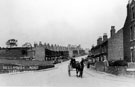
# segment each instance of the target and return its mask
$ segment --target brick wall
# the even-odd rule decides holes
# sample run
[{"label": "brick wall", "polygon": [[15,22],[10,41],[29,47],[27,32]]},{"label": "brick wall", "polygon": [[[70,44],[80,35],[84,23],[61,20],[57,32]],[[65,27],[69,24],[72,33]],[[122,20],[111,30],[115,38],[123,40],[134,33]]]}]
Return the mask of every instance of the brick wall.
[{"label": "brick wall", "polygon": [[19,59],[21,57],[27,56],[27,50],[29,49],[25,48],[4,48],[0,49],[0,58],[3,59],[3,58],[8,59]]},{"label": "brick wall", "polygon": [[124,50],[124,60],[128,61],[128,62],[132,61],[129,59],[131,59],[130,48],[130,32],[131,18],[131,11],[129,3],[127,6],[127,15],[123,29],[123,36]]},{"label": "brick wall", "polygon": [[120,58],[123,59],[123,54],[124,56],[123,51],[123,31],[121,28],[115,35],[108,40],[108,60],[120,60]]},{"label": "brick wall", "polygon": [[45,60],[45,48],[41,46],[38,46],[34,48],[35,52],[34,56],[35,60],[37,60],[41,61]]}]

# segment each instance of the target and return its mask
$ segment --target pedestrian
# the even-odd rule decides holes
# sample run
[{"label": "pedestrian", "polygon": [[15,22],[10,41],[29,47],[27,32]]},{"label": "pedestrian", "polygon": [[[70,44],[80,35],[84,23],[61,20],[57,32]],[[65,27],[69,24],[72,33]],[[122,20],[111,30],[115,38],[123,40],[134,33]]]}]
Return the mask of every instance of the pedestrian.
[{"label": "pedestrian", "polygon": [[91,61],[92,60],[88,59],[87,64],[87,68],[90,68],[90,65]]},{"label": "pedestrian", "polygon": [[104,71],[106,72],[108,68],[109,64],[109,62],[108,61],[105,57],[103,62],[104,64]]},{"label": "pedestrian", "polygon": [[83,75],[84,64],[84,60],[83,57],[80,63],[81,67],[80,65],[80,77],[84,76]]}]

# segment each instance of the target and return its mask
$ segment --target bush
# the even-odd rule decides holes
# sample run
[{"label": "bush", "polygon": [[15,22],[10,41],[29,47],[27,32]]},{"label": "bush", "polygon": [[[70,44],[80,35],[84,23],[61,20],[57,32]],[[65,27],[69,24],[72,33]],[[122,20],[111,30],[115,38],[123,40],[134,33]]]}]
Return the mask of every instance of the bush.
[{"label": "bush", "polygon": [[38,70],[50,68],[53,68],[55,66],[53,65],[46,65],[44,66],[39,66]]},{"label": "bush", "polygon": [[126,61],[122,60],[118,60],[116,61],[109,61],[109,66],[128,66],[128,63]]}]

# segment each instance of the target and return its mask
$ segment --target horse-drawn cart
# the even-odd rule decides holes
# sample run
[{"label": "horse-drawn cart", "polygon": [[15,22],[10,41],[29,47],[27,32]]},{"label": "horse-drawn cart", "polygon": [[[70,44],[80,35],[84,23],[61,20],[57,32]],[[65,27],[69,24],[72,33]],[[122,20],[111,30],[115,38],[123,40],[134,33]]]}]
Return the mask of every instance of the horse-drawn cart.
[{"label": "horse-drawn cart", "polygon": [[76,71],[76,76],[78,76],[78,74],[80,71],[82,66],[81,65],[78,60],[77,62],[75,59],[71,59],[71,60],[68,66],[68,75],[71,76],[71,71]]},{"label": "horse-drawn cart", "polygon": [[[78,77],[82,77],[83,73],[84,63],[84,59],[82,58],[81,62],[74,60],[76,59],[71,59],[71,60],[68,66],[68,75],[71,76],[71,71],[76,71],[76,76]],[[78,74],[79,74],[79,75],[78,76]]]},{"label": "horse-drawn cart", "polygon": [[68,75],[71,76],[71,71],[77,70],[76,69],[76,61],[74,62],[69,63],[68,68]]}]

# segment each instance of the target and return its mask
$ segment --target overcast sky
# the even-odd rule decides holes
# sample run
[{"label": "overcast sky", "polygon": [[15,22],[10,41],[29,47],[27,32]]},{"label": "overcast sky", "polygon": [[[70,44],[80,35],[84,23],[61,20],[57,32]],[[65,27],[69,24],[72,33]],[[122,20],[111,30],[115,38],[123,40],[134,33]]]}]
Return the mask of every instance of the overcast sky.
[{"label": "overcast sky", "polygon": [[128,2],[128,0],[0,0],[0,45],[1,47],[6,46],[5,43],[7,40],[13,38],[18,40],[19,47],[20,46],[26,42],[30,42],[32,43],[42,41],[44,44],[44,42],[53,44],[57,44],[65,46],[69,44],[77,45],[80,44],[84,48],[91,48],[91,45],[94,44],[96,45],[96,41],[98,37],[103,35],[103,33],[107,33],[109,38],[110,36],[110,31],[111,25],[112,25],[116,26],[116,30],[118,30],[123,27],[126,17],[126,6]]}]

